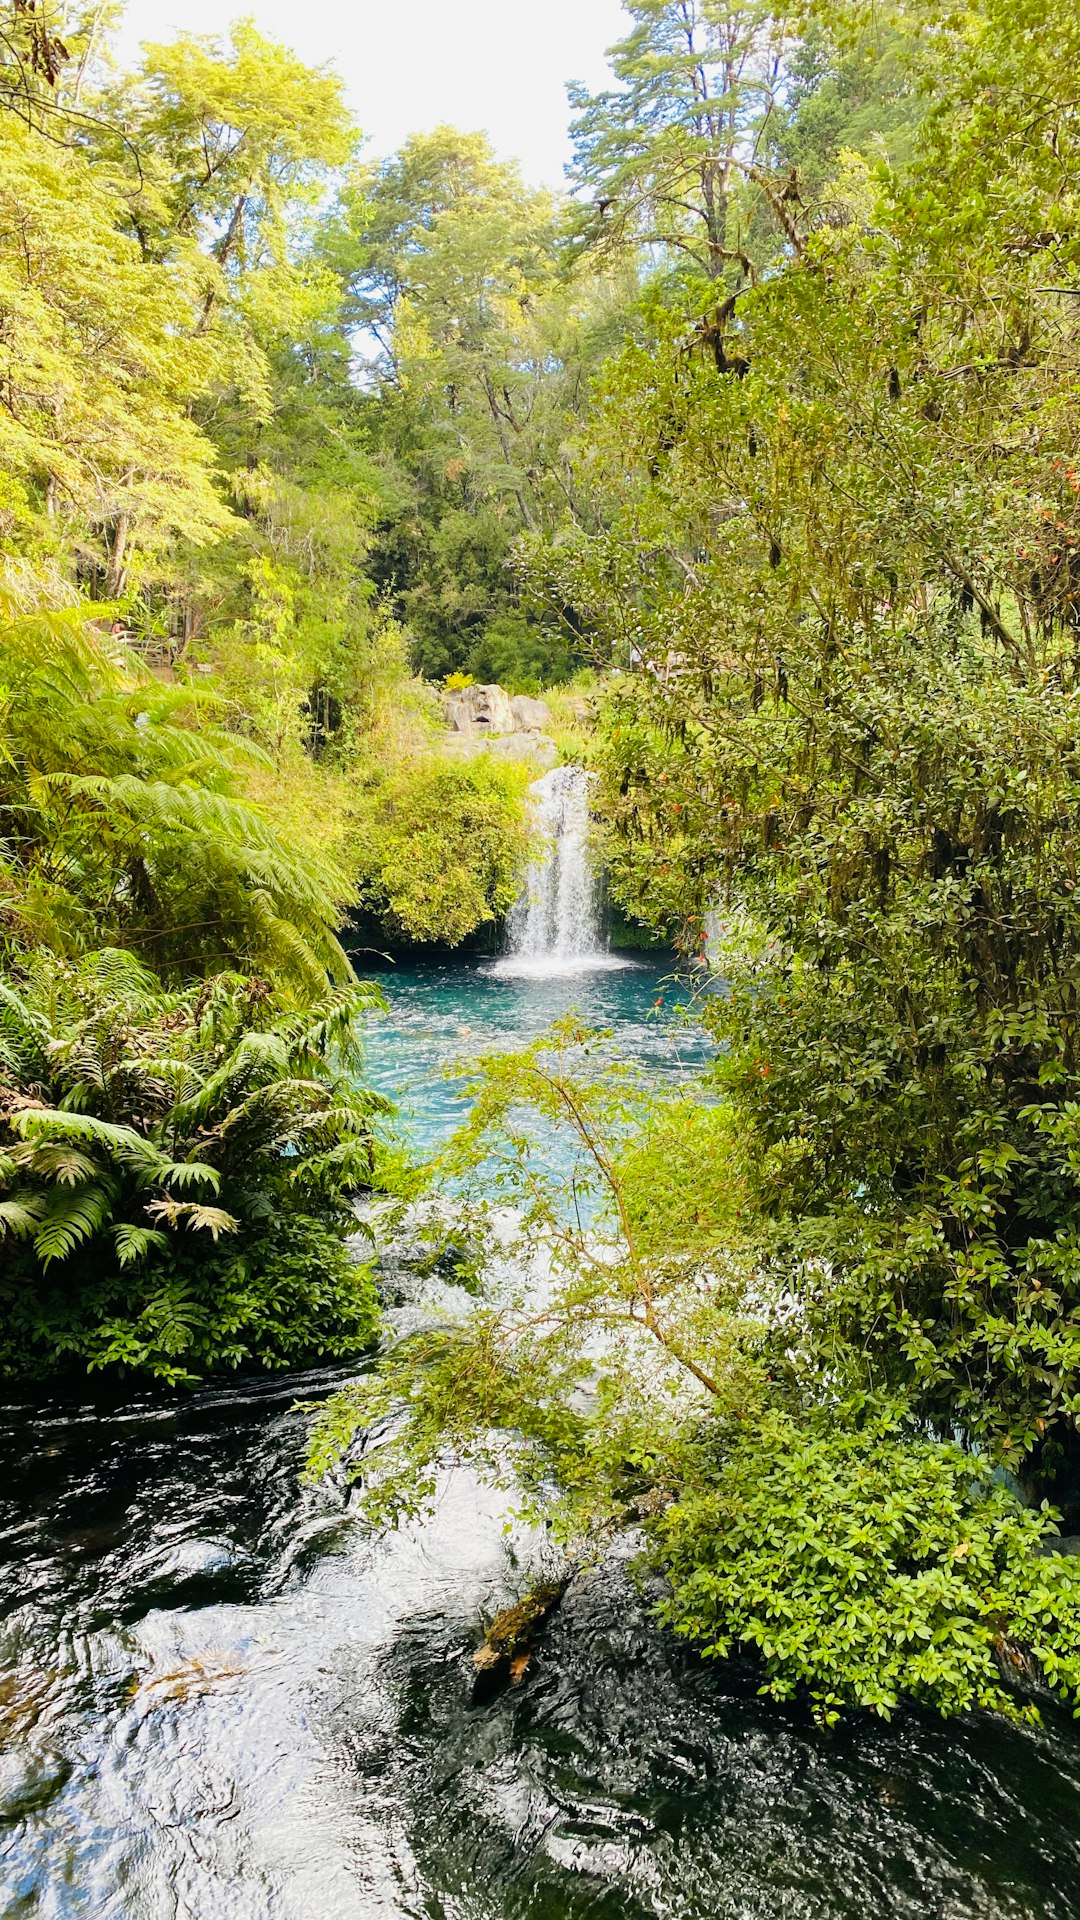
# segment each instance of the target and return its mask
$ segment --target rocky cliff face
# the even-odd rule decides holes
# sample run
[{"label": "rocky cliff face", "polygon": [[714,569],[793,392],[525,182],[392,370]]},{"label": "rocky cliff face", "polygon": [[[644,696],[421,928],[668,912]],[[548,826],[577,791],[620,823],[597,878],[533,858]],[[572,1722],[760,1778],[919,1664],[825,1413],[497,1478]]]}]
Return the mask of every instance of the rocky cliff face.
[{"label": "rocky cliff face", "polygon": [[486,748],[512,758],[533,758],[550,765],[556,757],[556,749],[544,730],[551,721],[550,710],[544,700],[523,695],[511,696],[498,684],[471,686],[444,694],[443,705],[447,726],[455,744],[465,751]]}]

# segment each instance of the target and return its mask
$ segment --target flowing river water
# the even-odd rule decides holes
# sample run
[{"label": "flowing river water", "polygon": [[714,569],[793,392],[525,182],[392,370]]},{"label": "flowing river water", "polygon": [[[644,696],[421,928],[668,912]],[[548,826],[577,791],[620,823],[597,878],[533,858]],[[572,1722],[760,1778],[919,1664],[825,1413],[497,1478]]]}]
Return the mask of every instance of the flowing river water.
[{"label": "flowing river water", "polygon": [[[911,1713],[886,1726],[856,1717],[827,1735],[801,1713],[761,1702],[751,1665],[706,1666],[651,1623],[648,1598],[619,1559],[571,1585],[528,1677],[486,1705],[471,1704],[471,1658],[484,1616],[520,1593],[542,1544],[506,1523],[502,1503],[461,1469],[448,1471],[431,1519],[376,1541],[351,1518],[342,1488],[300,1486],[308,1416],[295,1408],[345,1377],[338,1372],[213,1384],[192,1395],[21,1399],[3,1408],[0,1682],[0,1913],[54,1920],[560,1920],[1080,1920],[1080,1735],[1063,1712],[1028,1732],[982,1717],[948,1725]],[[498,964],[405,970],[386,978],[391,1014],[371,1032],[370,1075],[401,1098],[417,1141],[441,1138],[461,1107],[446,1062],[528,1036],[571,1007],[612,1030],[620,1050],[665,1077],[696,1071],[702,1042],[670,1018],[661,969],[648,963],[535,977]]]}]

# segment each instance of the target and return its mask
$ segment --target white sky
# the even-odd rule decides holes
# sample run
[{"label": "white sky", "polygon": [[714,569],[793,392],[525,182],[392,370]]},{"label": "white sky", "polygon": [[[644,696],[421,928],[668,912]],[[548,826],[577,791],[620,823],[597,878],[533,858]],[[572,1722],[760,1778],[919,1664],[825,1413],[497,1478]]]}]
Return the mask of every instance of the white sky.
[{"label": "white sky", "polygon": [[263,33],[288,45],[309,65],[332,60],[344,77],[350,108],[369,139],[368,155],[393,152],[409,134],[446,122],[467,130],[485,129],[501,157],[519,159],[529,182],[558,186],[569,153],[565,83],[574,79],[594,88],[606,82],[605,50],[629,25],[617,0],[410,0],[407,5],[381,0],[129,0],[118,50],[125,61],[133,59],[142,40],[168,40],[180,31],[218,34],[236,16],[251,15]]}]

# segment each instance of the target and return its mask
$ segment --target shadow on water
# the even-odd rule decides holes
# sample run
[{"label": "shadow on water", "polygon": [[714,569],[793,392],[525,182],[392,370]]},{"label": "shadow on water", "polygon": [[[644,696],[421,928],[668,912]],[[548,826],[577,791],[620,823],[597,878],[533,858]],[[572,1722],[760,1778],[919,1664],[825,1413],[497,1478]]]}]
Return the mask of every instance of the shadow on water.
[{"label": "shadow on water", "polygon": [[[500,1501],[459,1468],[446,1473],[431,1520],[374,1541],[352,1520],[341,1489],[299,1485],[307,1418],[293,1404],[333,1388],[339,1371],[212,1386],[188,1397],[21,1401],[4,1408],[0,1470],[0,1912],[50,1920],[576,1920],[1080,1920],[1080,1735],[1064,1714],[1027,1733],[981,1718],[949,1726],[910,1714],[885,1727],[859,1718],[824,1736],[800,1713],[761,1702],[750,1667],[703,1665],[649,1621],[649,1600],[618,1561],[572,1583],[525,1682],[480,1708],[470,1704],[471,1655],[482,1619],[519,1592],[543,1541],[510,1525]],[[420,1107],[452,1023],[489,1024],[488,985],[460,979],[395,984],[392,1020],[415,1074]],[[639,980],[625,1023],[677,1073],[684,1069],[645,1017],[656,982]],[[537,1014],[518,986],[519,1003],[496,1001],[503,1027],[520,1033]],[[441,1086],[419,1119],[435,1133],[446,1123]]]}]

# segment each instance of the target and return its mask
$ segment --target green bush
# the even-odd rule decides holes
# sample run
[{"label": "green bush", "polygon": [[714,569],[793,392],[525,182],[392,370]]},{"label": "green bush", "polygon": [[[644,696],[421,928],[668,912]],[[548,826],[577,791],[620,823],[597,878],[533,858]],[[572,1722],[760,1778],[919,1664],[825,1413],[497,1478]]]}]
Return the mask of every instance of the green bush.
[{"label": "green bush", "polygon": [[1080,1560],[1049,1552],[1056,1526],[1051,1508],[1025,1509],[986,1458],[931,1438],[903,1407],[848,1391],[859,1370],[842,1347],[825,1348],[747,1243],[746,1146],[732,1108],[654,1091],[606,1053],[606,1037],[566,1021],[518,1053],[485,1059],[470,1118],[443,1152],[441,1167],[459,1182],[478,1174],[483,1196],[471,1228],[478,1247],[491,1198],[518,1206],[521,1258],[544,1261],[544,1292],[508,1278],[504,1236],[486,1274],[469,1269],[469,1307],[395,1344],[368,1374],[323,1405],[313,1429],[309,1470],[316,1474],[343,1456],[356,1433],[394,1416],[387,1438],[363,1452],[359,1508],[376,1525],[416,1513],[432,1498],[447,1452],[514,1490],[515,1502],[573,1550],[594,1554],[627,1525],[642,1528],[648,1557],[669,1581],[662,1616],[708,1656],[741,1648],[760,1658],[763,1690],[778,1699],[805,1699],[824,1723],[856,1705],[887,1717],[904,1699],[950,1714],[980,1708],[1031,1718],[1013,1682],[1035,1678],[1080,1706]]},{"label": "green bush", "polygon": [[169,993],[127,954],[106,950],[73,967],[41,954],[0,987],[0,1298],[4,1310],[0,1365],[7,1374],[42,1372],[64,1362],[138,1367],[173,1382],[217,1366],[280,1365],[360,1349],[370,1338],[376,1313],[370,1277],[351,1261],[343,1239],[357,1227],[349,1196],[373,1177],[376,1120],[386,1104],[346,1079],[359,1015],[378,998],[369,987],[327,991],[317,1013],[285,1007],[261,981],[225,973],[185,992]]},{"label": "green bush", "polygon": [[1050,1508],[1024,1509],[983,1463],[957,1447],[918,1439],[881,1416],[862,1428],[773,1414],[729,1449],[707,1478],[687,1488],[664,1515],[655,1539],[672,1588],[662,1614],[709,1655],[725,1657],[736,1646],[756,1650],[764,1664],[764,1692],[788,1700],[805,1687],[818,1717],[832,1723],[843,1706],[861,1705],[887,1718],[905,1696],[950,1715],[979,1707],[1028,1718],[1034,1710],[1020,1707],[1008,1682],[1030,1671],[1080,1706],[1080,1560],[1041,1550],[1054,1529]]},{"label": "green bush", "polygon": [[356,852],[362,904],[379,918],[393,938],[457,945],[480,927],[492,924],[506,914],[515,899],[531,842],[526,799],[530,770],[482,755],[461,761],[438,758],[402,763],[373,787],[360,806]]}]

